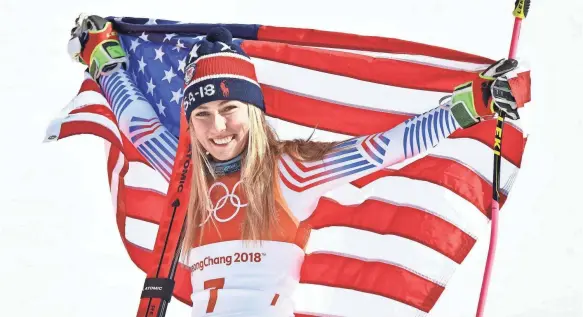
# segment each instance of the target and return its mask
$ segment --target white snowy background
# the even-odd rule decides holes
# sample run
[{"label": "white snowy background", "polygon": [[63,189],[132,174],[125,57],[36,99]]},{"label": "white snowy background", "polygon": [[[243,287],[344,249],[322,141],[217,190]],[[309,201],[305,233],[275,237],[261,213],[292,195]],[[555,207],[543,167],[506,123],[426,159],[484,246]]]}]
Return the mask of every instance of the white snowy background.
[{"label": "white snowy background", "polygon": [[[443,46],[494,58],[506,57],[513,25],[512,0],[422,0],[408,1],[368,0],[348,1],[340,0],[248,1],[234,0],[211,1],[145,0],[49,1],[1,0],[0,5],[0,102],[1,114],[0,199],[0,316],[135,316],[145,275],[130,261],[119,238],[107,183],[103,141],[95,137],[83,136],[47,144],[41,144],[47,124],[77,92],[82,78],[83,67],[69,60],[66,50],[69,32],[79,12],[103,15],[161,18],[194,22],[228,22],[296,26],[400,38]],[[533,110],[526,121],[530,135],[520,176],[501,216],[498,248],[485,315],[501,317],[542,316],[583,316],[583,209],[580,200],[583,194],[581,162],[583,129],[581,92],[583,84],[583,0],[563,0],[559,1],[534,1],[530,15],[524,22],[519,47],[519,57],[528,59],[533,69]],[[486,236],[478,243],[454,276],[430,316],[435,317],[474,316],[479,294],[488,243]],[[189,316],[189,307],[173,299],[167,317]],[[362,316],[372,316],[376,313],[363,311]]]}]

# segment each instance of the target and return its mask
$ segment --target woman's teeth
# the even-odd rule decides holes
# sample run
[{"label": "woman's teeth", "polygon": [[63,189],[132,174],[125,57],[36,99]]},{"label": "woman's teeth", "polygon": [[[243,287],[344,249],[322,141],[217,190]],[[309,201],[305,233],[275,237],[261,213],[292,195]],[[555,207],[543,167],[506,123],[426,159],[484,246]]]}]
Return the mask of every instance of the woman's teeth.
[{"label": "woman's teeth", "polygon": [[212,139],[215,144],[222,145],[229,143],[233,138],[233,136],[231,136],[227,137],[218,139]]}]

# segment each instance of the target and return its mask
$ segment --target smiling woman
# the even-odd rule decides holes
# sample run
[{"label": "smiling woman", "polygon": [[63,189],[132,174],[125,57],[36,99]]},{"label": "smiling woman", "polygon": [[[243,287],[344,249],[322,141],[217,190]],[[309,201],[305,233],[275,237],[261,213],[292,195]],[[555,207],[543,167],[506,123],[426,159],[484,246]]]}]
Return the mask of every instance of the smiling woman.
[{"label": "smiling woman", "polygon": [[[310,230],[304,222],[314,210],[321,196],[330,189],[357,179],[412,156],[420,154],[437,144],[440,138],[432,138],[431,124],[423,127],[419,123],[439,114],[444,122],[451,122],[453,127],[444,137],[462,126],[470,126],[480,121],[480,117],[493,114],[484,104],[475,106],[473,100],[482,101],[481,91],[471,82],[461,87],[453,96],[455,106],[447,105],[428,112],[385,132],[335,143],[317,142],[309,140],[280,141],[265,119],[263,97],[252,62],[241,48],[232,42],[231,34],[226,29],[218,28],[211,31],[206,38],[194,45],[186,71],[185,89],[183,106],[189,123],[191,143],[194,149],[192,158],[193,176],[182,254],[187,256],[187,263],[202,263],[210,259],[232,257],[237,254],[253,254],[256,261],[235,261],[228,265],[222,262],[192,271],[193,295],[193,316],[202,316],[210,312],[214,316],[230,316],[236,314],[243,316],[293,316],[292,294],[299,281],[300,271]],[[421,127],[420,132],[436,141],[417,146],[417,151],[404,151],[402,141],[412,126]]]},{"label": "smiling woman", "polygon": [[[357,236],[364,227],[386,227],[389,221],[376,218],[394,218],[393,213],[377,214],[363,222],[352,216],[350,207],[339,211],[332,208],[321,213],[314,212],[322,197],[329,191],[426,152],[459,129],[472,126],[493,115],[494,110],[503,111],[509,119],[517,117],[515,96],[526,96],[531,87],[520,76],[508,81],[504,75],[517,67],[515,61],[502,60],[492,65],[472,81],[462,83],[437,107],[400,123],[389,130],[336,142],[317,142],[310,139],[281,141],[266,120],[264,98],[251,60],[227,29],[220,27],[210,30],[205,38],[196,38],[185,71],[183,107],[187,119],[190,143],[193,149],[191,158],[192,176],[182,253],[190,271],[192,290],[192,316],[291,317],[295,312],[294,293],[300,282],[300,272],[305,283],[310,283],[318,275],[333,276],[334,283],[322,284],[331,288],[337,286],[375,295],[379,309],[400,316],[423,316],[431,307],[447,276],[432,270],[417,273],[416,264],[405,259],[408,255],[401,243],[413,245],[417,248],[447,249],[452,241],[436,242],[435,228],[451,225],[440,217],[412,208],[410,217],[402,221],[419,231],[427,232],[428,238],[420,242],[404,239],[390,240],[385,250],[414,268],[408,269],[399,262],[383,261],[370,262],[342,252],[306,255],[306,244],[312,232],[307,218],[333,217],[343,211],[354,223],[344,228],[343,235]],[[434,262],[446,267],[456,255],[444,259],[440,253]],[[308,273],[302,269],[304,261],[316,262]],[[387,281],[395,279],[395,287],[379,290]],[[491,87],[496,103],[492,103],[491,91],[482,87]],[[342,222],[335,222],[334,227],[340,227]]]},{"label": "smiling woman", "polygon": [[193,131],[198,141],[209,153],[214,158],[221,161],[230,160],[242,152],[247,142],[249,127],[249,109],[248,105],[239,101],[229,100],[217,100],[199,106],[193,113],[190,121],[193,127]]}]

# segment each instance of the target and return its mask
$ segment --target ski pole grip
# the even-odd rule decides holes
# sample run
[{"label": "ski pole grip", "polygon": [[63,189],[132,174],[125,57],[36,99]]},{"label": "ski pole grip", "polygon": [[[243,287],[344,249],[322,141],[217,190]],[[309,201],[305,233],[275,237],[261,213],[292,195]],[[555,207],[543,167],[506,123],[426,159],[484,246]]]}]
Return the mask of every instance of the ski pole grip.
[{"label": "ski pole grip", "polygon": [[516,18],[525,19],[528,14],[530,6],[530,0],[516,0],[515,3],[515,8],[513,12],[513,14]]}]

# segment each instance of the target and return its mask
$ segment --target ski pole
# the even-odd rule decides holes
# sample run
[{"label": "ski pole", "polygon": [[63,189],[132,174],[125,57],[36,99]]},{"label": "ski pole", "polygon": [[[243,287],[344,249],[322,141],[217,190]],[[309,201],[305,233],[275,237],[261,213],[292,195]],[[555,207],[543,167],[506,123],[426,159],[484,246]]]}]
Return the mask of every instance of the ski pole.
[{"label": "ski pole", "polygon": [[[500,112],[497,119],[497,123],[495,131],[495,139],[493,147],[494,156],[493,177],[493,194],[491,206],[491,235],[487,259],[477,311],[476,316],[479,317],[483,316],[483,312],[487,296],[493,263],[497,240],[499,207],[500,193],[499,195],[500,181],[501,151],[502,151],[502,136],[505,117],[504,113]],[[530,7],[530,0],[516,0],[513,13],[515,19],[508,59],[514,59],[516,55],[522,20],[526,18]]]},{"label": "ski pole", "polygon": [[188,126],[183,106],[181,107],[180,118],[180,135],[172,173],[167,192],[167,206],[161,218],[154,248],[152,255],[153,262],[145,280],[136,317],[164,317],[169,303],[173,295],[175,284],[174,280],[178,268],[182,241],[184,237],[189,196],[191,185],[189,181],[193,172],[191,165],[192,149],[188,132]]}]

